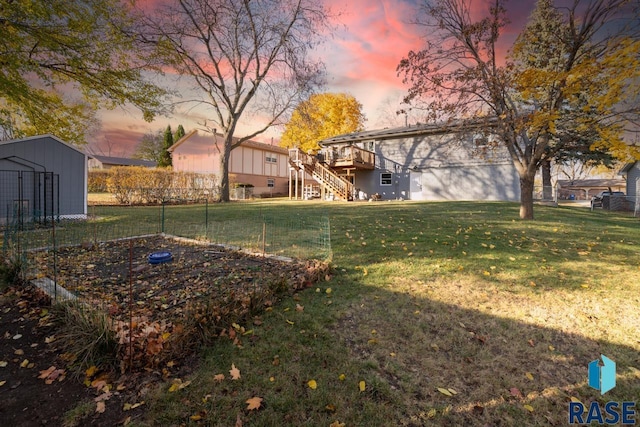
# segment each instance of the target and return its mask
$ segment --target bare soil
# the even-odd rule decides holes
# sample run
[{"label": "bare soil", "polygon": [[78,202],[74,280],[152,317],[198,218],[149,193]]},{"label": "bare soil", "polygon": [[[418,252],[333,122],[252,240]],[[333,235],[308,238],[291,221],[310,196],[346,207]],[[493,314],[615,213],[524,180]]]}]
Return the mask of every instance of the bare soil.
[{"label": "bare soil", "polygon": [[[99,367],[90,373],[78,368],[76,357],[62,344],[49,297],[34,287],[8,288],[0,298],[0,417],[4,426],[64,425],[64,413],[86,402],[75,424],[104,426],[125,425],[143,415],[145,397],[155,384],[185,375],[197,366],[197,347],[185,346],[181,352],[173,342],[183,343],[187,320],[202,315],[202,322],[216,323],[209,333],[218,337],[232,338],[238,343],[252,337],[240,334],[238,321],[259,318],[260,310],[275,304],[279,294],[308,286],[326,274],[326,266],[315,262],[286,262],[279,259],[256,256],[216,246],[200,245],[158,237],[61,249],[55,253],[38,253],[31,261],[40,277],[46,275],[77,295],[83,304],[106,311],[119,334],[121,366],[105,370]],[[170,251],[173,260],[164,264],[150,265],[149,254]],[[100,411],[100,401],[104,402],[104,411]],[[133,333],[128,329],[133,323]]]}]

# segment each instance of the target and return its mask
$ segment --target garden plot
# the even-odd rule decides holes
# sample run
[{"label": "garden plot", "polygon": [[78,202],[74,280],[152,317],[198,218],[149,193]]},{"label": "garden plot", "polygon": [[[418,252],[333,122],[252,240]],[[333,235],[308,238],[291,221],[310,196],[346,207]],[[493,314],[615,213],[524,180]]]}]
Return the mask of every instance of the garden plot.
[{"label": "garden plot", "polygon": [[[183,352],[220,336],[229,336],[239,344],[241,340],[251,338],[250,326],[261,312],[276,303],[281,295],[306,287],[327,274],[327,265],[313,261],[302,262],[278,258],[258,256],[218,246],[159,236],[153,236],[112,242],[59,249],[54,255],[53,251],[32,253],[32,265],[36,266],[39,278],[48,277],[77,296],[78,306],[88,310],[97,309],[107,315],[117,342],[118,359],[122,369],[156,366],[179,352]],[[163,262],[169,252],[172,258],[169,262],[151,263],[149,259]]]}]

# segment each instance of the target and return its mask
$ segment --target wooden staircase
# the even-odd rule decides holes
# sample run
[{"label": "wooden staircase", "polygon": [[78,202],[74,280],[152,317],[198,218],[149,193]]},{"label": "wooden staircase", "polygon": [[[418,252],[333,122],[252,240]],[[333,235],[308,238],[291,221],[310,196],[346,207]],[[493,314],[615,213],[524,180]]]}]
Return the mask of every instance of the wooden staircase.
[{"label": "wooden staircase", "polygon": [[353,184],[338,175],[332,170],[323,164],[315,157],[307,154],[296,148],[289,149],[289,162],[297,170],[303,170],[313,177],[325,190],[331,193],[338,199],[345,201],[351,199],[354,191]]}]

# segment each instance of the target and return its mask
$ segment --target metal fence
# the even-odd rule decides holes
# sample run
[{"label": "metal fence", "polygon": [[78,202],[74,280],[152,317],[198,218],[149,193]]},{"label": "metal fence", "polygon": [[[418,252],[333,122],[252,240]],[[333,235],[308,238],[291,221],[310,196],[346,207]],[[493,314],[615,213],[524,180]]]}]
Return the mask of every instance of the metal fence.
[{"label": "metal fence", "polygon": [[60,201],[59,188],[59,175],[49,172],[45,172],[18,170],[0,170],[0,226],[12,225],[23,228],[31,223],[44,223],[51,222],[55,216],[59,216]]},{"label": "metal fence", "polygon": [[320,212],[314,215],[302,214],[289,210],[285,213],[276,209],[264,209],[257,205],[242,209],[222,209],[218,206],[206,202],[199,204],[183,205],[163,204],[158,206],[118,207],[99,206],[91,207],[87,220],[57,220],[47,225],[32,222],[28,228],[14,223],[3,225],[2,252],[12,251],[53,250],[62,247],[87,244],[97,244],[118,239],[147,235],[162,234],[199,240],[228,246],[257,253],[304,259],[328,260],[331,256],[330,230],[328,214]]},{"label": "metal fence", "polygon": [[[199,204],[127,207],[101,206],[92,207],[87,220],[63,220],[58,218],[46,224],[31,222],[27,224],[14,223],[1,226],[2,236],[2,259],[23,265],[24,280],[36,279],[49,288],[47,292],[56,299],[67,299],[68,295],[57,286],[60,267],[58,261],[65,256],[65,248],[76,246],[94,249],[104,243],[138,237],[148,237],[156,235],[193,239],[205,244],[224,245],[233,249],[264,255],[272,255],[305,260],[329,261],[332,255],[329,217],[327,213],[299,214],[294,210],[264,209],[257,204],[239,210],[206,203]],[[35,261],[38,257],[46,259],[46,265],[38,265],[48,271],[49,277],[43,278]],[[150,253],[156,248],[148,248]]]}]

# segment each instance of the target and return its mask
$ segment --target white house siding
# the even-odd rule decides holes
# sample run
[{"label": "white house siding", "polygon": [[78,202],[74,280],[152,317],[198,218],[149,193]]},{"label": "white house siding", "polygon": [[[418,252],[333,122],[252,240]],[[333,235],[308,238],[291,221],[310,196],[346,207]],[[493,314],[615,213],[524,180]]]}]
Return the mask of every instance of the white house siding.
[{"label": "white house siding", "polygon": [[471,131],[465,134],[453,133],[446,133],[445,129],[431,126],[423,129],[412,127],[358,133],[332,138],[321,143],[327,151],[351,143],[368,150],[373,150],[376,155],[375,164],[376,169],[372,171],[356,170],[354,187],[368,195],[378,194],[383,199],[438,200],[493,200],[516,201],[520,197],[519,178],[517,172],[504,147],[478,146],[474,140],[484,141],[484,137]]},{"label": "white house siding", "polygon": [[640,162],[635,162],[631,168],[627,172],[627,195],[633,197],[640,198]]},{"label": "white house siding", "polygon": [[[517,174],[514,174],[514,167],[509,164],[495,165],[487,165],[465,166],[429,169],[421,174],[421,189],[420,200],[501,200],[514,201],[519,199],[519,184]],[[504,185],[496,185],[497,182]]]}]

